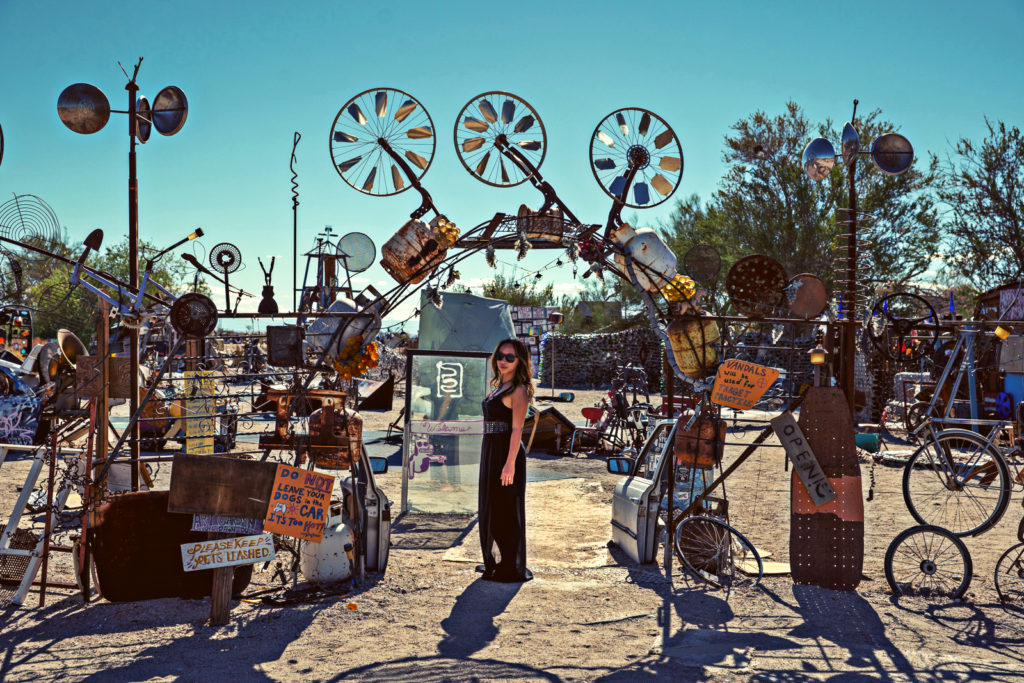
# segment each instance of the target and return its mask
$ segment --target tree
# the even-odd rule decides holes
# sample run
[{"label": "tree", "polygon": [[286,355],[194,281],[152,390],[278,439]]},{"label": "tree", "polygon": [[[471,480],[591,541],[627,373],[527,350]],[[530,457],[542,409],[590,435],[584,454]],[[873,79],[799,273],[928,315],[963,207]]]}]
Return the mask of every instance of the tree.
[{"label": "tree", "polygon": [[1002,120],[994,122],[985,117],[988,134],[979,144],[964,137],[957,141],[954,154],[940,160],[933,156],[933,164],[939,168],[939,198],[948,208],[946,219],[947,239],[943,256],[946,272],[985,289],[1010,279],[1019,278],[1024,271],[1024,137],[1016,126],[1008,128]]},{"label": "tree", "polygon": [[[25,273],[25,300],[40,310],[34,314],[34,326],[36,334],[45,338],[53,338],[60,327],[70,329],[87,344],[95,335],[97,296],[80,286],[72,288],[70,282],[73,267],[27,250],[23,254]],[[169,257],[156,262],[150,279],[163,285],[176,296],[191,290],[193,280],[190,266],[179,259]],[[89,266],[105,272],[127,284],[129,277],[128,243],[126,236],[121,243],[108,247],[98,256],[93,255],[87,262]],[[81,243],[72,243],[65,238],[64,244],[39,245],[46,250],[68,258],[77,258],[83,248]],[[139,255],[155,254],[158,250],[145,241],[139,241]],[[145,266],[145,259],[141,257],[139,266],[140,278]],[[197,291],[210,292],[205,284],[201,282]],[[154,295],[159,293],[152,285],[147,291]]]},{"label": "tree", "polygon": [[520,282],[510,277],[506,278],[502,273],[496,273],[492,281],[486,282],[482,286],[483,296],[507,301],[510,305],[525,306],[552,306],[557,305],[553,290],[553,283],[540,288],[535,278],[528,278]]},{"label": "tree", "polygon": [[[681,200],[669,220],[661,226],[665,238],[681,259],[693,244],[704,242],[717,248],[723,259],[723,279],[729,265],[740,257],[759,252],[780,261],[790,276],[805,272],[819,275],[832,290],[837,281],[836,244],[845,230],[835,209],[848,206],[846,173],[836,169],[821,183],[812,182],[803,172],[801,161],[803,147],[817,135],[837,142],[841,136],[830,120],[814,128],[798,104],[789,101],[783,114],[772,117],[760,110],[734,124],[725,138],[727,172],[713,197],[703,207],[695,197]],[[903,284],[925,272],[936,252],[939,236],[939,217],[928,189],[934,177],[913,167],[901,176],[886,176],[871,164],[860,163],[857,168],[858,210],[874,215],[869,238],[867,220],[862,216],[858,235],[871,241],[859,266],[858,280],[864,285],[886,282]],[[896,129],[892,124],[882,120],[879,109],[853,121],[864,146],[879,135]]]}]

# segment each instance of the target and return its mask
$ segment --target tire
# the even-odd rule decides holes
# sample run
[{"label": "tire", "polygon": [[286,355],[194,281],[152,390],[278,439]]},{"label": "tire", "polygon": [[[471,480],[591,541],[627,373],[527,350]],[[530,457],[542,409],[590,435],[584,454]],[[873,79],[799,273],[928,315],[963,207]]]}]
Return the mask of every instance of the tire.
[{"label": "tire", "polygon": [[695,516],[684,519],[676,525],[675,540],[676,553],[688,571],[698,579],[718,588],[729,588],[758,584],[763,574],[763,565],[759,554],[752,544],[738,531],[720,519],[706,516]]},{"label": "tire", "polygon": [[[939,431],[937,443],[929,436],[910,457],[905,465],[902,484],[904,500],[912,516],[919,524],[940,526],[958,536],[970,536],[979,534],[991,528],[1004,514],[1010,498],[1010,476],[1004,457],[998,449],[992,446],[986,447],[986,440],[973,432],[954,429]],[[942,456],[947,456],[960,471],[956,481],[951,481]]]},{"label": "tire", "polygon": [[996,565],[994,576],[994,582],[1000,601],[1024,609],[1024,541],[1008,548],[999,559]]},{"label": "tire", "polygon": [[890,587],[896,595],[916,595],[924,597],[944,597],[954,600],[963,596],[969,587],[973,574],[973,566],[970,554],[961,540],[948,530],[936,526],[924,525],[906,529],[894,538],[887,549],[884,560],[885,577]]},{"label": "tire", "polygon": [[917,402],[906,408],[907,412],[905,420],[905,425],[907,429],[908,435],[914,435],[919,427],[924,423],[928,416],[929,406],[928,402]]}]

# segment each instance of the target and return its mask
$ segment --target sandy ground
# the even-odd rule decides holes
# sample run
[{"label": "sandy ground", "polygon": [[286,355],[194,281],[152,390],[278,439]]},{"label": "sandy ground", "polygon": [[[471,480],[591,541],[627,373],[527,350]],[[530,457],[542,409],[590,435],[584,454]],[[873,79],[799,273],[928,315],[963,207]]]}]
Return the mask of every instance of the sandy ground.
[{"label": "sandy ground", "polygon": [[[42,609],[34,591],[25,606],[0,613],[0,680],[336,680],[704,680],[1008,680],[1024,678],[1024,614],[999,605],[991,578],[996,559],[1012,543],[1022,512],[1018,490],[998,527],[967,542],[976,573],[966,599],[955,603],[893,597],[882,570],[884,551],[897,532],[913,524],[900,493],[901,469],[875,467],[875,498],[866,504],[865,576],[856,593],[794,585],[788,576],[765,577],[760,585],[724,593],[695,583],[677,568],[667,576],[661,562],[639,566],[609,546],[612,490],[619,477],[607,473],[603,459],[532,454],[528,467],[570,476],[527,484],[528,559],[536,580],[519,586],[488,583],[474,573],[478,542],[473,516],[405,515],[394,526],[388,571],[354,587],[347,584],[312,593],[300,577],[299,589],[273,593],[291,604],[273,605],[256,598],[234,601],[230,626],[208,627],[209,601],[169,599],[117,604],[98,599],[85,606],[79,592],[51,589]],[[774,560],[788,560],[789,478],[780,448],[765,448],[743,465],[727,483],[731,521]],[[0,515],[9,510],[30,463],[17,459],[0,467]],[[594,404],[602,393],[577,391],[574,404],[554,404],[578,424],[581,408]],[[393,502],[400,498],[401,472],[393,469],[378,480]],[[268,573],[255,573],[247,594],[282,584]],[[366,430],[382,428],[398,414],[365,414]],[[751,439],[758,430],[732,432],[730,437]],[[54,578],[71,578],[60,561]],[[866,493],[871,466],[862,466]],[[729,447],[726,462],[741,449]]]}]

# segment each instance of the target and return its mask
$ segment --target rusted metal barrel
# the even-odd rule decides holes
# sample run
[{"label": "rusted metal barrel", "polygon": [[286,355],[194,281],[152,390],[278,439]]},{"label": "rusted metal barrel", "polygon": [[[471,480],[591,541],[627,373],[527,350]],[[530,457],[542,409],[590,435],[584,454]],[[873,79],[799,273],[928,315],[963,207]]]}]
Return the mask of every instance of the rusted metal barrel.
[{"label": "rusted metal barrel", "polygon": [[441,248],[428,225],[420,220],[410,219],[381,248],[382,259],[380,264],[399,284],[418,283],[425,279],[433,268],[445,258],[447,249]]},{"label": "rusted metal barrel", "polygon": [[669,339],[673,356],[680,371],[689,378],[697,378],[716,362],[717,354],[714,345],[718,343],[720,338],[720,331],[714,319],[691,314],[674,317],[666,328],[666,333]]}]

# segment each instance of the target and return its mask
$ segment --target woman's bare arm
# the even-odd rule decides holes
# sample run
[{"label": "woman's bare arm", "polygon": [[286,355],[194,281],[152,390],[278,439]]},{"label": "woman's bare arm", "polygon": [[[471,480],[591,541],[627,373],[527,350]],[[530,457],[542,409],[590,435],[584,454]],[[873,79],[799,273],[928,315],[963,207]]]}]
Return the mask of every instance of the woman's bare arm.
[{"label": "woman's bare arm", "polygon": [[528,403],[526,387],[518,386],[511,393],[511,408],[513,413],[512,420],[509,450],[506,462],[502,470],[501,479],[502,485],[511,485],[514,479],[515,467],[515,461],[521,444]]}]

